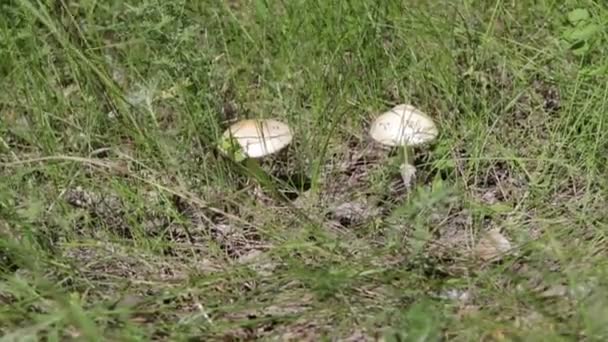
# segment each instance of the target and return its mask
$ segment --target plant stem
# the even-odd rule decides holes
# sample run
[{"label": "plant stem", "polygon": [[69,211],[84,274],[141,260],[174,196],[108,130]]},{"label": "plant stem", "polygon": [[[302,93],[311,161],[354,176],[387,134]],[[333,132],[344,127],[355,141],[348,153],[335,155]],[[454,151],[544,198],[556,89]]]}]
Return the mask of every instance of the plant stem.
[{"label": "plant stem", "polygon": [[265,185],[271,184],[271,179],[261,167],[258,161],[252,158],[247,158],[245,162],[245,164],[246,168],[250,171],[253,177],[264,186]]},{"label": "plant stem", "polygon": [[262,168],[257,160],[248,157],[245,161],[245,165],[248,170],[258,183],[259,183],[263,190],[268,191],[277,199],[283,202],[288,201],[283,194],[279,191],[270,175],[269,176],[263,168]]},{"label": "plant stem", "polygon": [[412,146],[404,146],[402,149],[402,153],[399,161],[400,163],[399,169],[403,182],[407,189],[409,189],[412,187],[414,178],[415,178],[416,169],[414,165],[414,152]]}]

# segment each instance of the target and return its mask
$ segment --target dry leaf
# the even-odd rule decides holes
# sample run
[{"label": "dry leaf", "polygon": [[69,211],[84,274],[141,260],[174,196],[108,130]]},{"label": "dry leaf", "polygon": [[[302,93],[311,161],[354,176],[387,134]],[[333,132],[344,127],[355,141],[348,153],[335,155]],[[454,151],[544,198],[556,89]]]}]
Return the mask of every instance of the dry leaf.
[{"label": "dry leaf", "polygon": [[70,96],[70,95],[79,90],[79,88],[78,84],[74,83],[71,83],[63,89],[63,95],[65,98],[69,98]]},{"label": "dry leaf", "polygon": [[460,307],[456,314],[459,319],[469,318],[475,316],[479,313],[480,309],[478,306],[472,305],[465,305]]},{"label": "dry leaf", "polygon": [[341,225],[345,226],[355,226],[361,223],[366,219],[373,216],[372,209],[369,205],[365,200],[355,200],[343,203],[342,203],[333,208],[331,212],[333,218],[338,221]]},{"label": "dry leaf", "polygon": [[500,259],[503,255],[511,249],[511,244],[507,238],[500,233],[499,229],[495,228],[485,233],[480,240],[474,250],[475,255],[484,261],[496,260]]},{"label": "dry leaf", "polygon": [[246,264],[251,263],[256,259],[262,255],[262,251],[254,249],[252,249],[252,250],[238,258],[239,263],[241,263]]},{"label": "dry leaf", "polygon": [[554,285],[556,286],[552,286],[540,293],[540,296],[544,298],[555,297],[562,297],[567,295],[568,293],[568,287],[567,287],[563,285]]}]

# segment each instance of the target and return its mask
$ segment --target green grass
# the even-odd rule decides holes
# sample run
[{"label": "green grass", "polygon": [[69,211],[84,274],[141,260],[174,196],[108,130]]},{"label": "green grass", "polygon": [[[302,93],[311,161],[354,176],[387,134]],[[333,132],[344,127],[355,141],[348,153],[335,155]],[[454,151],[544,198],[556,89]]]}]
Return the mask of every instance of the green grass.
[{"label": "green grass", "polygon": [[[608,8],[604,1],[330,1],[220,0],[192,1],[46,1],[10,0],[0,2],[0,332],[1,340],[185,340],[250,339],[405,340],[606,340],[608,336],[608,269],[606,239],[608,224]],[[319,199],[330,185],[341,184],[327,165],[343,162],[366,145],[367,126],[373,117],[399,103],[411,103],[435,118],[441,133],[436,143],[417,152],[418,182],[404,201],[380,203],[389,213],[356,227],[336,228],[323,219],[323,210],[332,204]],[[273,117],[289,123],[295,132],[294,142],[282,156],[264,161],[268,172],[303,173],[312,180],[308,211],[259,193],[247,170],[215,153],[214,145],[230,119]],[[498,227],[515,248],[496,263],[481,262],[469,254],[484,231]],[[346,197],[383,191],[389,168],[381,166],[368,174],[372,184],[341,185]],[[106,199],[107,205],[77,207],[69,203],[78,189]],[[466,293],[467,300],[442,297],[447,293]],[[219,229],[232,230],[221,238]]]}]

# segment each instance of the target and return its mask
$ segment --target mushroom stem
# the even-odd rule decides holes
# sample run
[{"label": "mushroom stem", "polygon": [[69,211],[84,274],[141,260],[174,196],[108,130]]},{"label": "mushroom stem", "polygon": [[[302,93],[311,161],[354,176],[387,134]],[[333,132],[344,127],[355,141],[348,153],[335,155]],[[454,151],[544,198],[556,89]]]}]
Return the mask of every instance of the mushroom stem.
[{"label": "mushroom stem", "polygon": [[405,145],[400,149],[401,153],[399,155],[399,172],[405,187],[409,190],[412,187],[416,173],[416,168],[414,164],[414,154],[413,147]]},{"label": "mushroom stem", "polygon": [[400,162],[402,163],[413,164],[414,160],[414,152],[412,147],[407,145],[402,147],[400,157]]}]

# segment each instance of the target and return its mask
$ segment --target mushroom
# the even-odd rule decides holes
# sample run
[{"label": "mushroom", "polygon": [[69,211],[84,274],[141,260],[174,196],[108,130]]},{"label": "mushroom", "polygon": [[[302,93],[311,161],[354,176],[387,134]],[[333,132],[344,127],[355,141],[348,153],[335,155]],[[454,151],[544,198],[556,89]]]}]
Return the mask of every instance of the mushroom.
[{"label": "mushroom", "polygon": [[232,125],[223,133],[219,147],[222,152],[231,157],[237,162],[246,161],[246,166],[257,176],[266,179],[263,175],[265,174],[255,159],[259,159],[278,152],[291,143],[293,136],[290,127],[285,123],[272,119],[247,119],[236,122]]},{"label": "mushroom", "polygon": [[403,148],[403,159],[401,160],[400,171],[401,175],[406,186],[409,186],[415,173],[415,168],[412,163],[413,148],[433,141],[438,136],[438,130],[432,119],[427,115],[413,106],[408,104],[400,104],[379,116],[372,122],[369,133],[373,140],[391,148],[399,146]]}]

